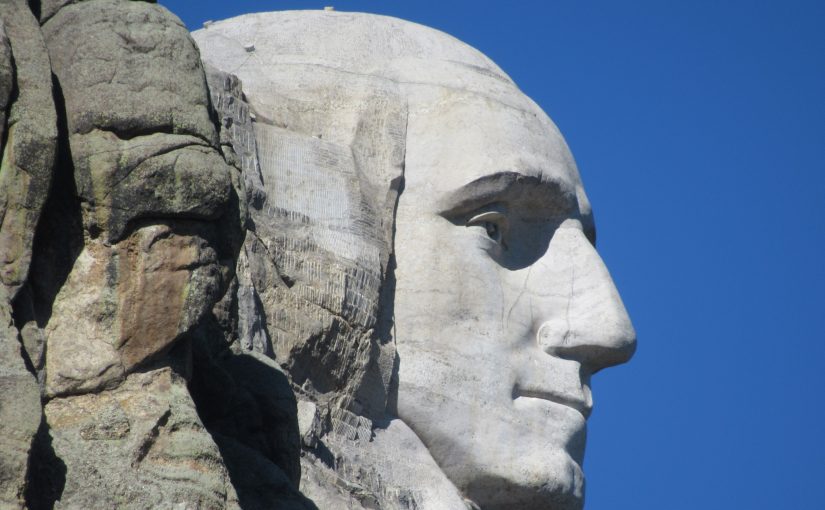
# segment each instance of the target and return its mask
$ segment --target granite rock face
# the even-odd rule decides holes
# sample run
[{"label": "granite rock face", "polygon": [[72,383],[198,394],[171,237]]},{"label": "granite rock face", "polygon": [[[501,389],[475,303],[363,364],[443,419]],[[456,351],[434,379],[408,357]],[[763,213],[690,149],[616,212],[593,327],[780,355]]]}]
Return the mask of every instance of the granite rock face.
[{"label": "granite rock face", "polygon": [[222,215],[232,189],[229,169],[216,150],[218,134],[208,108],[208,99],[198,52],[181,23],[164,8],[142,2],[126,2],[115,0],[92,0],[66,6],[46,22],[43,27],[54,72],[60,84],[66,107],[66,121],[77,190],[83,209],[84,229],[110,244],[123,239],[128,222],[147,217],[185,217],[201,220],[213,220]]},{"label": "granite rock face", "polygon": [[2,379],[0,493],[3,505],[36,508],[63,507],[157,508],[161,507],[238,508],[238,498],[220,449],[200,418],[188,387],[192,374],[192,332],[211,312],[231,282],[247,216],[243,176],[220,144],[220,134],[197,49],[183,24],[164,8],[147,2],[90,0],[82,2],[45,2],[39,6],[42,27],[26,2],[3,2],[0,9],[5,34],[0,39],[0,99],[3,103],[2,229],[0,233],[3,325],[0,375]]},{"label": "granite rock face", "polygon": [[110,387],[145,362],[168,349],[177,338],[188,331],[221,296],[231,276],[244,213],[239,171],[226,162],[218,143],[218,131],[210,112],[207,92],[197,50],[180,22],[162,7],[142,2],[92,0],[65,6],[42,26],[55,75],[61,88],[70,160],[60,162],[73,169],[75,198],[79,206],[83,244],[52,304],[45,330],[47,339],[45,388],[47,397]]},{"label": "granite rock face", "polygon": [[321,11],[254,14],[212,24],[190,35],[177,17],[153,2],[115,0],[0,1],[0,509],[96,508],[316,509],[580,509],[583,503],[584,426],[591,407],[589,374],[630,358],[636,339],[617,292],[595,250],[592,214],[573,158],[554,124],[488,57],[443,33],[391,17]]},{"label": "granite rock face", "polygon": [[28,274],[35,228],[51,184],[57,145],[57,126],[49,58],[37,21],[24,0],[12,0],[0,4],[0,107],[2,111],[2,171],[0,175],[0,246],[4,247],[0,255],[0,293],[11,299],[15,296]]},{"label": "granite rock face", "polygon": [[0,164],[0,508],[22,508],[25,504],[26,475],[34,439],[41,422],[40,392],[34,374],[28,369],[20,340],[20,332],[13,323],[11,301],[24,285],[30,266],[35,230],[51,185],[57,144],[57,126],[48,53],[36,19],[24,0],[0,2],[0,126],[0,149],[2,153]]},{"label": "granite rock face", "polygon": [[25,365],[17,330],[12,323],[10,309],[7,303],[0,303],[0,425],[0,479],[0,508],[24,508],[24,495],[26,484],[26,475],[35,435],[40,427],[41,419],[40,391],[35,378]]},{"label": "granite rock face", "polygon": [[210,435],[205,431],[182,377],[169,367],[130,374],[122,384],[111,390],[52,399],[45,405],[45,417],[49,427],[55,453],[65,464],[66,478],[59,502],[61,508],[156,508],[180,506],[194,508],[238,508],[238,501],[219,449]]}]

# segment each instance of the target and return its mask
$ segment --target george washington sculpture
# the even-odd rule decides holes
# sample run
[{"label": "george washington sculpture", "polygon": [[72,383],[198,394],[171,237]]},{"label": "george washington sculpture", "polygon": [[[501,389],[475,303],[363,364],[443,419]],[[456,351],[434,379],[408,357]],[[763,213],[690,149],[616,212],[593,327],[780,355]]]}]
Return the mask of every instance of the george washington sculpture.
[{"label": "george washington sculpture", "polygon": [[[193,34],[205,63],[214,73],[237,77],[244,88],[233,107],[248,107],[251,125],[233,130],[235,144],[246,143],[244,170],[252,220],[238,267],[241,344],[274,359],[283,368],[298,398],[298,419],[303,439],[301,490],[321,508],[464,508],[581,509],[584,492],[583,461],[587,418],[591,410],[590,376],[598,370],[627,361],[635,349],[635,333],[616,289],[596,250],[593,217],[574,159],[555,125],[496,65],[478,51],[441,32],[401,20],[368,14],[310,11],[253,14],[211,24]],[[213,85],[213,100],[229,105]]]}]

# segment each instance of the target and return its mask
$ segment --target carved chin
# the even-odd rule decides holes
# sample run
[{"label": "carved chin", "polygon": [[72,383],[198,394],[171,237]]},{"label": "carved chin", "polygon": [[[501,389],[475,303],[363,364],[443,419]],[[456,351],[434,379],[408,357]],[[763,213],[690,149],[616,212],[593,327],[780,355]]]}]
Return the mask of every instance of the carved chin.
[{"label": "carved chin", "polygon": [[[461,488],[462,492],[480,508],[487,510],[509,509],[516,508],[527,510],[551,509],[556,510],[582,510],[584,502],[584,475],[582,470],[567,454],[558,456],[554,454],[542,470],[537,470],[533,467],[521,466],[509,466],[509,472],[497,474],[492,472],[481,474],[470,481],[465,487]],[[538,479],[539,473],[544,476],[544,480]]]}]

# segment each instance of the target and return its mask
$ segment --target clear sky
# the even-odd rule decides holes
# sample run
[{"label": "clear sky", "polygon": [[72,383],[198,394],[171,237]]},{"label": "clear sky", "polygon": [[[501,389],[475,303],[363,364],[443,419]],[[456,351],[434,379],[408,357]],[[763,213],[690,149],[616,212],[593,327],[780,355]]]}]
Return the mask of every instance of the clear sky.
[{"label": "clear sky", "polygon": [[593,385],[596,406],[590,423],[587,457],[587,510],[825,509],[825,4],[822,0],[726,1],[561,0],[496,2],[447,0],[365,1],[161,1],[194,30],[204,22],[255,11],[322,8],[331,4],[338,10],[384,13],[438,28],[478,48],[499,64],[558,124],[574,152],[596,215],[600,249],[637,328],[640,348],[630,364],[595,375]]}]

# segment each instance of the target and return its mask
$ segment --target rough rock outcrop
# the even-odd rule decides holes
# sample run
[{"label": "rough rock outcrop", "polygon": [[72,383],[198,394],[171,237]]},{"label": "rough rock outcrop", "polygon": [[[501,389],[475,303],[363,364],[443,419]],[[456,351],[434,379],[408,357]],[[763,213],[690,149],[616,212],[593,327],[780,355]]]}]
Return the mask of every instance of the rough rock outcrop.
[{"label": "rough rock outcrop", "polygon": [[2,157],[0,164],[0,508],[18,508],[24,505],[27,472],[34,439],[41,422],[40,390],[20,344],[20,332],[13,323],[11,301],[19,292],[29,272],[35,229],[50,189],[57,143],[57,127],[48,54],[36,19],[24,0],[11,0],[0,3],[0,150]]},{"label": "rough rock outcrop", "polygon": [[218,135],[208,107],[208,98],[198,52],[181,22],[162,7],[145,3],[114,0],[90,0],[64,7],[43,25],[54,72],[61,86],[66,108],[66,120],[78,194],[84,209],[84,227],[93,237],[102,234],[106,242],[113,243],[123,238],[128,222],[143,218],[186,216],[191,219],[213,220],[222,215],[231,191],[230,172],[217,151]]},{"label": "rough rock outcrop", "polygon": [[240,505],[220,450],[201,420],[187,386],[192,376],[192,332],[224,294],[232,278],[247,216],[242,174],[223,149],[197,48],[182,23],[164,8],[144,1],[91,0],[40,4],[41,28],[26,2],[2,2],[0,12],[7,37],[0,37],[0,99],[8,116],[4,126],[3,166],[0,174],[3,311],[0,374],[2,383],[0,497],[4,504],[41,508],[64,507],[158,508],[165,507],[233,508]]},{"label": "rough rock outcrop", "polygon": [[56,113],[52,93],[52,81],[48,55],[37,21],[24,0],[11,0],[0,3],[0,103],[2,126],[2,170],[0,174],[0,277],[0,293],[12,299],[24,282],[28,273],[35,228],[51,184],[57,139]]},{"label": "rough rock outcrop", "polygon": [[70,161],[61,162],[71,166],[81,213],[84,245],[53,303],[47,324],[46,395],[51,396],[87,391],[115,384],[147,360],[169,348],[178,336],[190,329],[222,295],[234,265],[235,245],[240,235],[239,197],[240,173],[225,162],[208,104],[208,96],[197,51],[182,24],[162,7],[142,2],[91,0],[66,6],[43,25],[55,75],[62,89]]},{"label": "rough rock outcrop", "polygon": [[22,508],[24,504],[24,493],[26,486],[26,477],[33,440],[41,422],[40,391],[33,374],[26,368],[17,330],[12,323],[8,304],[0,302],[0,433],[0,503],[0,508]]},{"label": "rough rock outcrop", "polygon": [[170,508],[175,506],[211,509],[238,508],[237,498],[218,447],[204,428],[186,387],[186,381],[171,368],[163,368],[129,375],[117,388],[99,392],[53,399],[46,404],[45,413],[53,439],[52,445],[56,454],[66,465],[66,481],[60,497],[60,506],[66,508]]}]

